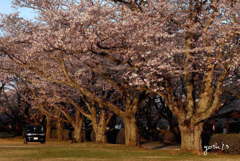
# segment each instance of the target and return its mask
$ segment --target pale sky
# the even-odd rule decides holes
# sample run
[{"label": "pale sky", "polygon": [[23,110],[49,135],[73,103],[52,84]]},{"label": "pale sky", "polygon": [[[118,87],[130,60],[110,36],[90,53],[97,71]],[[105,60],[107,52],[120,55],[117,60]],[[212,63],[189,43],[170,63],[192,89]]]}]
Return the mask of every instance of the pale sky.
[{"label": "pale sky", "polygon": [[25,8],[18,9],[14,8],[11,7],[11,0],[0,0],[0,13],[7,14],[17,12],[19,12],[21,17],[23,17],[29,19],[34,19],[34,18],[36,15],[33,10]]}]

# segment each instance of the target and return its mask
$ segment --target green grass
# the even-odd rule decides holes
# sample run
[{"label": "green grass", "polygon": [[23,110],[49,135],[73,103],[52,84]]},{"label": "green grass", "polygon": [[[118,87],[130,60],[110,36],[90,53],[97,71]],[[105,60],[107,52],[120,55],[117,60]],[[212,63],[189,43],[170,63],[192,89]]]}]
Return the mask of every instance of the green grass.
[{"label": "green grass", "polygon": [[109,144],[103,145],[91,143],[71,144],[65,142],[63,143],[49,142],[43,145],[36,143],[29,143],[28,145],[24,145],[21,141],[9,142],[5,142],[0,139],[0,161],[202,161],[206,160],[215,161],[233,161],[240,160],[240,155],[222,155],[210,154],[206,156],[200,156],[194,155],[190,153],[182,153],[176,150],[159,150],[161,149],[153,150],[145,149],[137,147],[130,147],[122,145],[113,145]]}]

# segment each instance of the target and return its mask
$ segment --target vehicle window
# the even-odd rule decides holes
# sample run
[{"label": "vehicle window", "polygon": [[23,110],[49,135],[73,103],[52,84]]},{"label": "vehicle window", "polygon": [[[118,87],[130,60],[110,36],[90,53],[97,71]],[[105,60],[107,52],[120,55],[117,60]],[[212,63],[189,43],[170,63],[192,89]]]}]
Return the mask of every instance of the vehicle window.
[{"label": "vehicle window", "polygon": [[26,127],[25,131],[31,133],[40,133],[44,132],[44,130],[43,126],[30,126]]}]

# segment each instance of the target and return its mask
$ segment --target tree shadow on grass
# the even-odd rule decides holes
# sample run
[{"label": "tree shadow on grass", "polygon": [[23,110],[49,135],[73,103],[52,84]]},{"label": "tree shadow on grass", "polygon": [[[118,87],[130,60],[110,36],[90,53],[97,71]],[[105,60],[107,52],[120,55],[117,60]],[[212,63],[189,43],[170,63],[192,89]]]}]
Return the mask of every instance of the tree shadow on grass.
[{"label": "tree shadow on grass", "polygon": [[178,149],[179,148],[179,144],[163,144],[161,145],[152,147],[151,149],[155,150],[158,149],[170,149],[168,150],[173,149]]}]

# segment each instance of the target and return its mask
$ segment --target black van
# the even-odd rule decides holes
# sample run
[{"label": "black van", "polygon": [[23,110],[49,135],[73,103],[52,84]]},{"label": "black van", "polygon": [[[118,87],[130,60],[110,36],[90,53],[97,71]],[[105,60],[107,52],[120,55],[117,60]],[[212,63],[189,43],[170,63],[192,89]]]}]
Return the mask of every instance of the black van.
[{"label": "black van", "polygon": [[44,142],[45,144],[46,138],[45,131],[43,126],[39,125],[40,126],[29,125],[27,127],[26,125],[23,131],[24,143],[25,144],[27,144],[29,142],[39,142],[43,144]]}]

